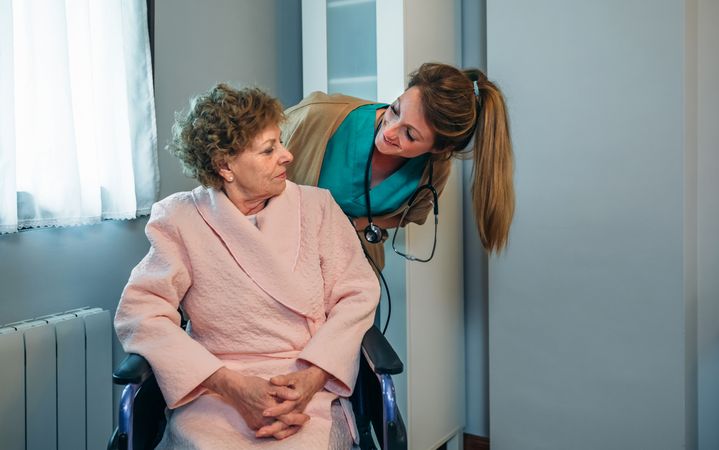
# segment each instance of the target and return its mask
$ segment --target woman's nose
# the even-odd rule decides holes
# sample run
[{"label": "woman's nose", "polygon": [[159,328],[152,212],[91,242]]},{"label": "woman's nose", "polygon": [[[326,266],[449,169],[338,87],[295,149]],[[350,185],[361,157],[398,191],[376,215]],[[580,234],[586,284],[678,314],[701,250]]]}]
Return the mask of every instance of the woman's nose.
[{"label": "woman's nose", "polygon": [[283,164],[288,164],[293,161],[294,157],[290,151],[283,145],[282,144],[282,148],[283,152],[280,158],[280,163]]},{"label": "woman's nose", "polygon": [[398,126],[396,121],[386,121],[384,126],[383,129],[383,133],[386,138],[391,140],[395,138],[397,134],[397,130]]}]

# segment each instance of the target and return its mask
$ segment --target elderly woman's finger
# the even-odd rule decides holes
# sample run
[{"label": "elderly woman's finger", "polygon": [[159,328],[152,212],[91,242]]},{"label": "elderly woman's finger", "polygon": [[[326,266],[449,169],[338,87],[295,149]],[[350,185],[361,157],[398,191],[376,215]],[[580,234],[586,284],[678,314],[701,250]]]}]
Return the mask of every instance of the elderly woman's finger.
[{"label": "elderly woman's finger", "polygon": [[293,377],[292,377],[288,374],[283,374],[285,375],[280,375],[270,378],[270,383],[277,386],[289,386],[294,384],[294,382]]},{"label": "elderly woman's finger", "polygon": [[293,389],[286,386],[275,386],[270,390],[269,394],[274,397],[279,401],[294,401],[300,399],[301,396],[299,392]]},{"label": "elderly woman's finger", "polygon": [[297,409],[298,402],[289,400],[291,401],[285,401],[274,406],[272,406],[264,410],[261,414],[265,417],[278,417],[287,414],[291,413]]},{"label": "elderly woman's finger", "polygon": [[277,433],[289,427],[300,427],[310,420],[310,416],[303,413],[295,412],[282,415],[276,418],[277,420],[268,425],[263,426],[256,431],[256,438],[273,436]]},{"label": "elderly woman's finger", "polygon": [[277,417],[277,420],[281,421],[289,426],[303,426],[306,422],[310,420],[310,416],[306,414],[298,412],[290,412],[292,413],[285,414]]},{"label": "elderly woman's finger", "polygon": [[256,431],[255,435],[259,438],[274,436],[277,433],[287,428],[289,426],[282,421],[276,420],[272,424],[264,426]]},{"label": "elderly woman's finger", "polygon": [[295,426],[291,426],[279,432],[274,434],[273,437],[278,440],[282,440],[296,433],[300,430],[300,427]]}]

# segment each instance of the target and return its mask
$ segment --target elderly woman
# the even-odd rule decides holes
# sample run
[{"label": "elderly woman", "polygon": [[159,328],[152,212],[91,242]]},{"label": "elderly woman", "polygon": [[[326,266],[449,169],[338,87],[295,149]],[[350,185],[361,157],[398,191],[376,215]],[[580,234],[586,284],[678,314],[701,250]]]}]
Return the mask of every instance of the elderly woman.
[{"label": "elderly woman", "polygon": [[[236,90],[222,83],[194,100],[188,114],[174,125],[171,150],[181,160],[185,172],[203,184],[191,192],[176,193],[154,205],[146,232],[152,248],[133,271],[123,293],[114,324],[125,351],[142,355],[150,362],[169,408],[167,429],[158,448],[209,449],[263,448],[322,449],[351,447],[355,427],[348,398],[355,383],[361,339],[372,323],[379,296],[378,284],[349,221],[327,191],[286,181],[287,166],[294,159],[280,141],[281,106],[275,99],[256,89]],[[179,306],[189,318],[187,333],[180,326]]]}]

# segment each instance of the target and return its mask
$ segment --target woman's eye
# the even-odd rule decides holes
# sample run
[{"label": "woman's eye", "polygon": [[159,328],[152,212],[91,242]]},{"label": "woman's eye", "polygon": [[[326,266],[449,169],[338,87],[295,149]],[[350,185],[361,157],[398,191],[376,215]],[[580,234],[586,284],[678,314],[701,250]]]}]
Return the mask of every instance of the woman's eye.
[{"label": "woman's eye", "polygon": [[274,148],[275,147],[271,147],[266,149],[261,153],[266,154],[271,154],[273,152]]},{"label": "woman's eye", "polygon": [[409,141],[414,142],[415,140],[415,138],[411,135],[409,131],[407,129],[406,134],[406,135]]},{"label": "woman's eye", "polygon": [[390,105],[390,107],[391,112],[395,115],[398,115],[398,112],[396,104],[394,104]]}]

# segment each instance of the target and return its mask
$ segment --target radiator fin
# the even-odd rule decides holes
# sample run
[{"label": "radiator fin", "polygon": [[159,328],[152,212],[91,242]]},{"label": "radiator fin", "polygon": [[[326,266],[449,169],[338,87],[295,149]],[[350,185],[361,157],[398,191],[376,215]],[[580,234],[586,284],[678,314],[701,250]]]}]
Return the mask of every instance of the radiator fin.
[{"label": "radiator fin", "polygon": [[105,447],[112,430],[113,415],[112,406],[112,386],[111,382],[112,356],[110,349],[111,343],[111,320],[108,310],[102,313],[85,316],[86,343],[87,355],[86,362],[87,410],[87,449],[101,449]]},{"label": "radiator fin", "polygon": [[0,329],[0,353],[3,362],[0,366],[0,383],[3,387],[0,391],[0,448],[7,450],[25,450],[25,388],[24,347],[22,334],[14,329]]},{"label": "radiator fin", "polygon": [[80,318],[74,316],[67,320],[59,321],[55,326],[57,341],[57,351],[58,419],[58,450],[66,450],[85,449],[86,422],[77,418],[84,418],[85,414],[86,392],[85,357],[84,352],[80,352],[75,349],[85,348],[85,332],[84,321]]},{"label": "radiator fin", "polygon": [[26,450],[47,450],[56,448],[57,424],[56,418],[57,406],[56,373],[56,351],[54,327],[47,326],[46,322],[40,322],[24,331],[25,346],[26,414]]}]

